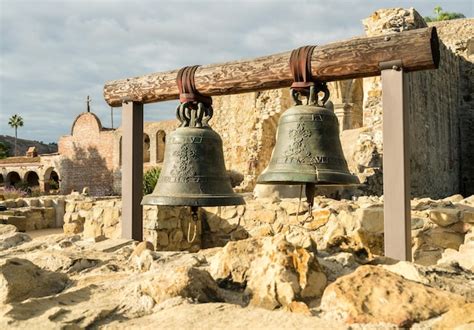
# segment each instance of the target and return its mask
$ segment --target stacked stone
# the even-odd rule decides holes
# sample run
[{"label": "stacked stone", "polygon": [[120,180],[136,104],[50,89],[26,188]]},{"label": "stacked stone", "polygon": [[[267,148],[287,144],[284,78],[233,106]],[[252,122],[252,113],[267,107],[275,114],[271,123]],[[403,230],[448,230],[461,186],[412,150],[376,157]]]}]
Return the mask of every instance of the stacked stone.
[{"label": "stacked stone", "polygon": [[198,251],[201,247],[201,224],[200,220],[194,222],[189,207],[151,206],[145,206],[143,211],[144,231],[144,240],[151,242],[157,251],[181,251],[185,250],[192,251]]},{"label": "stacked stone", "polygon": [[4,206],[8,209],[4,211],[0,211],[0,222],[16,226],[19,231],[28,231],[49,228],[53,228],[58,226],[58,215],[61,216],[64,205],[64,199],[60,197],[51,198],[47,197],[42,197],[40,198],[20,198],[2,201],[1,200],[0,205]]},{"label": "stacked stone", "polygon": [[102,237],[111,238],[118,238],[121,234],[120,219],[121,221],[121,208],[122,204],[120,198],[96,199],[89,197],[78,196],[77,198],[68,199],[66,203],[63,229],[66,234],[74,234],[83,233],[84,237],[89,238],[98,238]]}]

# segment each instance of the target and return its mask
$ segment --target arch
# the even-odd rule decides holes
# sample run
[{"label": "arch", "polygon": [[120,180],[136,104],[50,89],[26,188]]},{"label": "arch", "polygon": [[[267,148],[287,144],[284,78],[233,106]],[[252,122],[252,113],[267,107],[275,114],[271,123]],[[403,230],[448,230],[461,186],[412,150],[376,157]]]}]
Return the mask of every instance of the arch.
[{"label": "arch", "polygon": [[143,162],[145,163],[150,162],[150,139],[149,135],[145,133],[143,137]]},{"label": "arch", "polygon": [[100,119],[94,114],[90,112],[86,112],[77,116],[74,121],[71,128],[71,136],[77,135],[76,136],[82,133],[87,135],[91,133],[91,128],[94,127],[97,134],[103,129]]},{"label": "arch", "polygon": [[55,169],[51,167],[45,171],[44,178],[44,190],[45,192],[49,192],[51,190],[59,190],[60,180],[59,176]]},{"label": "arch", "polygon": [[35,187],[39,186],[39,175],[34,171],[29,171],[25,173],[23,182],[24,181],[28,186],[29,187]]},{"label": "arch", "polygon": [[158,163],[162,163],[164,159],[165,146],[166,140],[166,134],[163,130],[159,130],[156,135],[156,162]]},{"label": "arch", "polygon": [[5,184],[3,174],[0,174],[0,187],[4,186],[4,182]]},{"label": "arch", "polygon": [[14,187],[21,183],[21,177],[18,172],[12,171],[8,173],[6,177],[6,186],[10,187]]}]

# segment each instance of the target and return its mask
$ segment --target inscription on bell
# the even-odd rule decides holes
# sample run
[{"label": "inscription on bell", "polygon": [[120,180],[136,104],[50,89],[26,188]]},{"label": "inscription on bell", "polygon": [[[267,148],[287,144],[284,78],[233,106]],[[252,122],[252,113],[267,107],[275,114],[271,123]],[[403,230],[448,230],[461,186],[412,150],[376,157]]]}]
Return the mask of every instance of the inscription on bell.
[{"label": "inscription on bell", "polygon": [[281,157],[276,159],[276,163],[283,164],[281,163],[300,164],[307,164],[311,165],[320,164],[329,164],[337,166],[341,166],[346,165],[345,159],[338,158],[325,156],[320,156],[298,157],[293,157]]},{"label": "inscription on bell", "polygon": [[172,137],[170,142],[178,144],[191,143],[197,144],[202,143],[202,137],[194,136],[174,136],[176,137]]}]

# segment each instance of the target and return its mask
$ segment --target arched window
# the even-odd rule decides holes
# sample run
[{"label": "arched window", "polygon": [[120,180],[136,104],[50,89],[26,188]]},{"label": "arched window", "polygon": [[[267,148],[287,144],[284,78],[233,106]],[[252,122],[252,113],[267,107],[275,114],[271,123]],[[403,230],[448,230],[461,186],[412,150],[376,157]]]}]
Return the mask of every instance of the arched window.
[{"label": "arched window", "polygon": [[24,177],[24,181],[27,183],[28,187],[35,187],[39,186],[39,177],[37,173],[33,171],[28,171],[25,175]]},{"label": "arched window", "polygon": [[165,147],[166,137],[166,133],[162,130],[161,130],[157,132],[156,139],[156,162],[159,163],[163,162],[164,158]]},{"label": "arched window", "polygon": [[150,139],[148,134],[144,134],[143,141],[143,159],[144,163],[150,162]]}]

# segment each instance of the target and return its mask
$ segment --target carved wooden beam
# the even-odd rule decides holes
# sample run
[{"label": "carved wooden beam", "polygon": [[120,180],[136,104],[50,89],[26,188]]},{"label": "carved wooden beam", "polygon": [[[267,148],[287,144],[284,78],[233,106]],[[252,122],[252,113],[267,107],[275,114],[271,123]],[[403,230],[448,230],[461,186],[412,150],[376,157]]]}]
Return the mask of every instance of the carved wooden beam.
[{"label": "carved wooden beam", "polygon": [[[379,63],[400,60],[405,72],[437,68],[439,61],[439,42],[435,26],[381,36],[356,38],[316,47],[313,53],[311,63],[313,76],[322,81],[331,81],[380,75],[381,71]],[[203,94],[208,96],[241,93],[286,87],[291,86],[292,78],[289,65],[291,51],[253,59],[201,66],[195,73],[195,81],[197,89]],[[176,83],[177,70],[155,73],[143,76],[111,81],[107,82],[104,87],[104,97],[109,106],[121,106],[124,100],[135,101],[143,103],[150,103],[178,99],[178,89]]]}]

